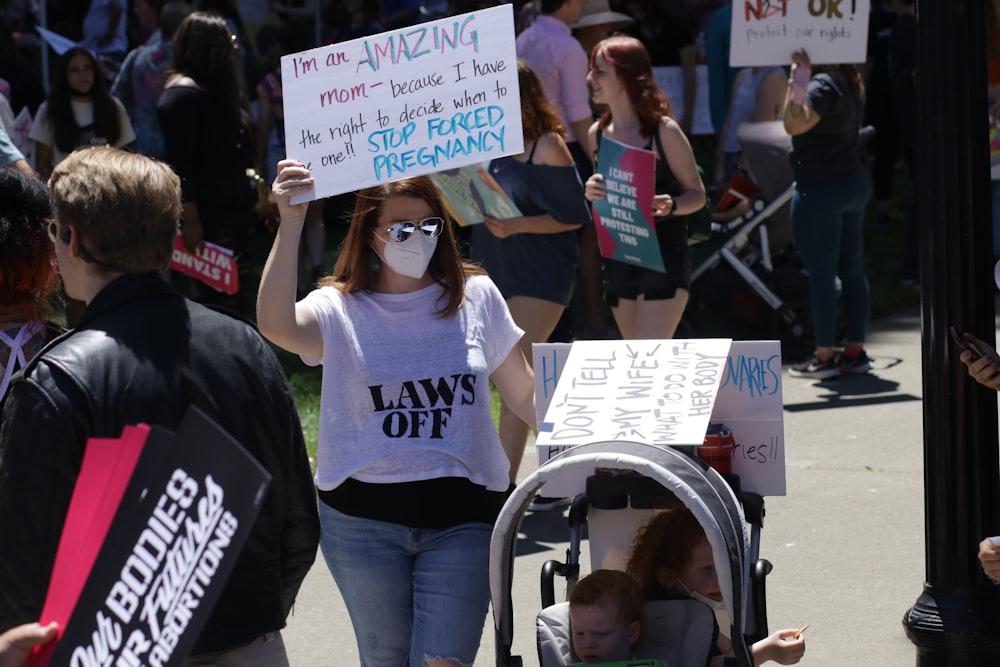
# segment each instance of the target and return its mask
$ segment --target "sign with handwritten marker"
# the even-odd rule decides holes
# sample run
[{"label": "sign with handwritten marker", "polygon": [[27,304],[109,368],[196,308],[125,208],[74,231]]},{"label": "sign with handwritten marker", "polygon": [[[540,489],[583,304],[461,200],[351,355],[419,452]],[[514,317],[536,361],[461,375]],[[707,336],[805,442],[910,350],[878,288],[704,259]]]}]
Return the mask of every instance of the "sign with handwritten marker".
[{"label": "sign with handwritten marker", "polygon": [[655,154],[650,151],[632,147],[605,137],[601,139],[598,163],[595,171],[603,176],[607,190],[605,199],[593,201],[594,222],[601,256],[607,258],[661,272],[665,271],[653,220],[652,207],[655,194]]},{"label": "sign with handwritten marker", "polygon": [[[537,408],[546,414],[540,421],[536,447],[539,465],[576,445],[609,440],[627,440],[680,448],[690,452],[704,441],[709,425],[723,425],[734,435],[733,472],[740,476],[742,489],[764,495],[786,495],[780,343],[776,341],[731,341],[727,339],[674,340],[651,341],[580,341],[570,344],[534,344],[533,349]],[[585,476],[560,476],[545,484],[544,495],[574,495],[581,491]]]},{"label": "sign with handwritten marker", "polygon": [[744,490],[774,496],[786,494],[781,355],[779,341],[739,341],[732,344],[711,420],[713,424],[724,424],[732,433],[735,440],[732,469],[734,473],[740,475]]},{"label": "sign with handwritten marker", "polygon": [[316,184],[310,193],[293,199],[294,203],[325,197],[407,177],[433,173],[523,151],[512,5],[504,5],[284,56],[281,60],[287,154],[310,168]]},{"label": "sign with handwritten marker", "polygon": [[867,60],[867,44],[870,3],[863,0],[736,0],[733,4],[731,35],[730,65],[734,67],[752,66],[785,65],[790,64],[792,51],[805,48],[813,64],[862,63]]},{"label": "sign with handwritten marker", "polygon": [[560,342],[558,343],[532,343],[532,349],[535,389],[536,420],[539,425],[543,423],[546,412],[556,389],[557,383],[563,366],[573,344],[571,343]]}]

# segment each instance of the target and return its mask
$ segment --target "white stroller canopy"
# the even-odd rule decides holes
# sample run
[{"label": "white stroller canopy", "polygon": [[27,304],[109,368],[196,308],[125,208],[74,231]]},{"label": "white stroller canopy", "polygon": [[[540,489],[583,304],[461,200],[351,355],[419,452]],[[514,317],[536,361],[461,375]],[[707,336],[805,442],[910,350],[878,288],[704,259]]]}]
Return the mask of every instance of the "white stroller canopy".
[{"label": "white stroller canopy", "polygon": [[[514,556],[518,533],[527,508],[537,491],[548,481],[562,475],[578,476],[597,467],[633,471],[658,482],[687,506],[702,525],[713,551],[724,603],[733,620],[734,628],[743,629],[745,613],[745,593],[749,588],[749,537],[741,505],[730,487],[717,472],[675,449],[633,442],[615,441],[576,446],[551,459],[518,485],[501,510],[492,535],[490,561],[490,582],[498,657],[513,644],[513,614],[511,599]],[[744,643],[734,641],[738,664],[753,665],[747,648],[736,648]],[[578,493],[585,492],[582,483]]]}]

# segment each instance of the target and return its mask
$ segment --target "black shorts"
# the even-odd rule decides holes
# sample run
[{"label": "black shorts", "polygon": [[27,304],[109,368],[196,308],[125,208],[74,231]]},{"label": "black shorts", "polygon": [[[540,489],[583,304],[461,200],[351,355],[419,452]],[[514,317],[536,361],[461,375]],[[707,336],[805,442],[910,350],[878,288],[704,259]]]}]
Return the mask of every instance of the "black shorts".
[{"label": "black shorts", "polygon": [[635,300],[641,295],[647,300],[665,300],[674,298],[678,289],[690,291],[691,261],[687,237],[687,228],[683,218],[656,221],[656,233],[666,272],[664,273],[609,259],[603,261],[603,277],[605,296],[605,301],[609,307],[616,307],[620,299]]}]

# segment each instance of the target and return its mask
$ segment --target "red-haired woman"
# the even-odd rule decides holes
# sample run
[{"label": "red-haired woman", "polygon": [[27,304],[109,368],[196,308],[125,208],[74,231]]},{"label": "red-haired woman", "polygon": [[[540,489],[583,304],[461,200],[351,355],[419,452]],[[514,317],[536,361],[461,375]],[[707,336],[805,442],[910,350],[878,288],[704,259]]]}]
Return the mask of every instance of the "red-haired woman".
[{"label": "red-haired woman", "polygon": [[61,333],[61,328],[45,321],[49,314],[49,300],[57,281],[52,244],[46,233],[46,223],[53,214],[53,205],[50,194],[44,184],[13,169],[2,169],[0,173],[0,399],[4,395],[14,372],[25,365],[45,344]]},{"label": "red-haired woman", "polygon": [[[601,138],[607,137],[623,144],[657,152],[653,209],[657,240],[667,272],[663,273],[610,259],[604,259],[604,284],[606,298],[624,339],[667,339],[673,336],[686,306],[690,284],[690,257],[687,242],[687,228],[684,217],[701,209],[706,201],[704,188],[691,147],[679,125],[669,117],[669,101],[655,84],[648,54],[641,42],[632,37],[616,36],[601,41],[592,51],[588,78],[594,103],[607,105],[608,109],[590,129],[591,144],[599,151]],[[586,183],[586,198],[591,201],[605,199],[606,187],[601,174],[593,174]]]}]

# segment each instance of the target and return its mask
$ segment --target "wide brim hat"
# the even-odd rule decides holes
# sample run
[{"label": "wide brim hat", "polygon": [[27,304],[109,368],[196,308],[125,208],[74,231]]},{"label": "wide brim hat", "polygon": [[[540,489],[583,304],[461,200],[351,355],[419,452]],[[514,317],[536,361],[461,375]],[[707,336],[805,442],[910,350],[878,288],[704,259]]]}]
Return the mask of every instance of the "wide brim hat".
[{"label": "wide brim hat", "polygon": [[573,29],[606,24],[608,32],[622,29],[634,23],[634,18],[626,14],[611,11],[608,0],[587,0],[578,21],[569,26]]}]

